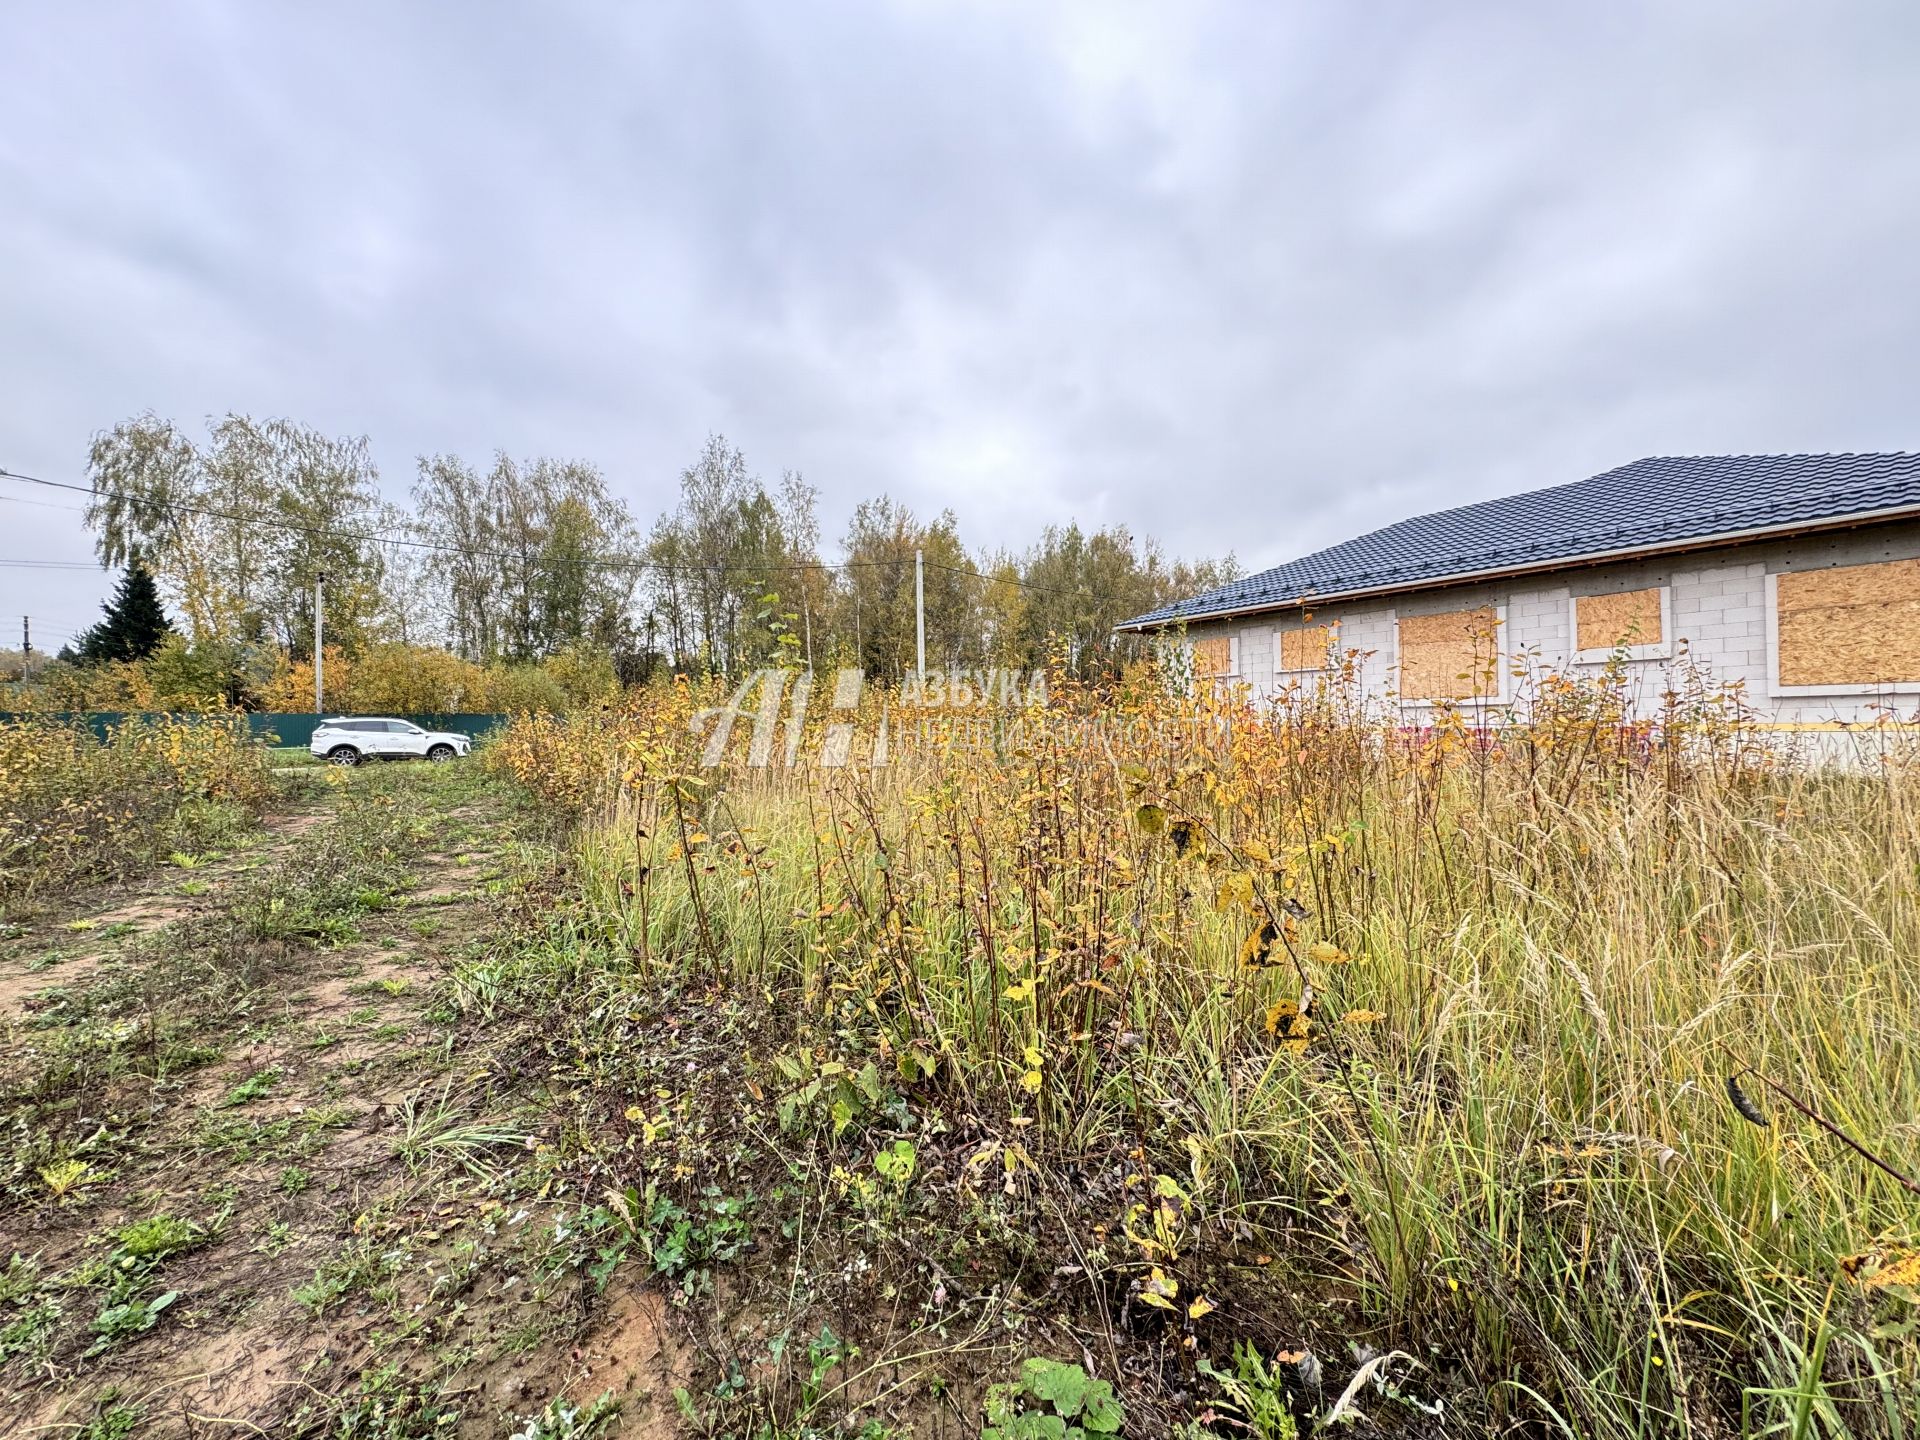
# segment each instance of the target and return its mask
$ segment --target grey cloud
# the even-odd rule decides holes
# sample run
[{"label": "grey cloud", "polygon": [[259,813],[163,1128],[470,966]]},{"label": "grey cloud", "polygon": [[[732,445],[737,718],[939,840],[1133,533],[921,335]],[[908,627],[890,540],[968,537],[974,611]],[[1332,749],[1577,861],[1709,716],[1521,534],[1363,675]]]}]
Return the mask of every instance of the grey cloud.
[{"label": "grey cloud", "polygon": [[[800,467],[826,491],[830,535],[854,500],[885,487],[921,509],[956,508],[973,544],[1015,543],[1072,516],[1263,564],[1409,513],[1579,476],[1651,452],[1912,447],[1913,319],[1920,13],[1902,4],[1344,5],[719,4],[257,7],[231,3],[65,6],[41,0],[9,7],[0,102],[0,465],[74,478],[92,432],[145,407],[186,420],[233,408],[371,435],[391,490],[404,490],[419,451],[576,453],[601,462],[645,518],[709,429],[725,430],[766,473]],[[85,624],[104,585],[94,578],[0,569],[0,605]],[[87,556],[72,513],[0,502],[0,558]]]}]

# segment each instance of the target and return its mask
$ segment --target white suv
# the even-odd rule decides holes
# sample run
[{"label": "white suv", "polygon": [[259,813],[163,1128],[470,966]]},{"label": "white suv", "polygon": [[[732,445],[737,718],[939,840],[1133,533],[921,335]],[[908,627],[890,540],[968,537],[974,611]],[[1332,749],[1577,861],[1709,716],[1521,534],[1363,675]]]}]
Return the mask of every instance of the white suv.
[{"label": "white suv", "polygon": [[337,718],[323,720],[313,733],[309,752],[336,765],[355,766],[364,760],[417,758],[443,763],[468,754],[472,737],[456,732],[431,732],[409,722],[391,718]]}]

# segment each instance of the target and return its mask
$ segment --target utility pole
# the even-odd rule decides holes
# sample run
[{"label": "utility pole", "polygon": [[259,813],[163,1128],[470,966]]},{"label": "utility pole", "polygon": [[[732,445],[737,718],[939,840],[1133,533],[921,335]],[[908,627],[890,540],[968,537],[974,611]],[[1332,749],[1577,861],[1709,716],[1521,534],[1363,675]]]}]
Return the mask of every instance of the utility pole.
[{"label": "utility pole", "polygon": [[323,577],[316,576],[314,591],[314,674],[315,713],[318,717],[324,713],[323,588]]},{"label": "utility pole", "polygon": [[916,566],[915,589],[917,652],[917,676],[924,686],[926,672],[924,594],[924,567],[922,550],[916,547],[915,558]]},{"label": "utility pole", "polygon": [[811,638],[810,597],[807,591],[803,588],[803,609],[805,632],[805,642],[808,674],[812,675],[814,670],[813,651]]},{"label": "utility pole", "polygon": [[32,651],[30,632],[30,617],[23,615],[22,620],[22,645],[23,655],[30,658]]}]

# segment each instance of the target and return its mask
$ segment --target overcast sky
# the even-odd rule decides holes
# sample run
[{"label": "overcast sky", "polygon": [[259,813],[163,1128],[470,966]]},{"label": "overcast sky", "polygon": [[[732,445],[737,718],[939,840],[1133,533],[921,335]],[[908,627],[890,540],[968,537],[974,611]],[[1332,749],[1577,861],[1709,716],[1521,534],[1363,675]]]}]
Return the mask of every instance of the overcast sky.
[{"label": "overcast sky", "polygon": [[[579,456],[595,461],[648,524],[709,431],[726,433],[769,480],[794,467],[820,487],[829,538],[857,499],[886,489],[924,511],[955,508],[970,546],[1022,544],[1048,522],[1123,525],[1185,555],[1233,551],[1256,569],[1412,513],[1573,479],[1651,453],[1919,449],[1920,5],[1897,3],[1246,3],[957,3],[259,4],[6,0],[0,27],[0,467],[79,481],[90,435],[147,408],[189,425],[233,409],[370,437],[390,494],[404,493],[420,452]],[[0,566],[0,638],[14,644],[23,611],[53,645],[94,619],[105,576]],[[0,480],[0,560],[91,558],[73,498]]]}]

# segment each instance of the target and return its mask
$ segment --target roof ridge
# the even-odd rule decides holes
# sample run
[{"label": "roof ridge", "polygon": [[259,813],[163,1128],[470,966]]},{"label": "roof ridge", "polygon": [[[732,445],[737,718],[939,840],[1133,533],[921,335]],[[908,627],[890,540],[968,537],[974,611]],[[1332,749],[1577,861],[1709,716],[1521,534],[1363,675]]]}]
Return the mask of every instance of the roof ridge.
[{"label": "roof ridge", "polygon": [[[1920,450],[1687,456],[1647,456],[1579,480],[1409,516],[1229,583],[1163,606],[1122,624],[1124,628],[1142,625],[1233,610],[1277,608],[1340,595],[1357,587],[1425,580],[1434,584],[1498,569],[1502,559],[1515,566],[1592,555],[1591,542],[1610,539],[1638,548],[1740,533],[1759,520],[1812,523],[1909,503],[1920,510]],[[1558,528],[1552,522],[1554,504],[1574,491],[1584,491]],[[1754,490],[1772,479],[1774,490]]]}]

